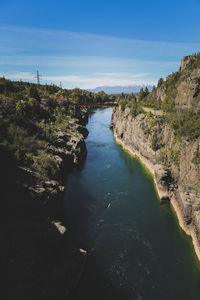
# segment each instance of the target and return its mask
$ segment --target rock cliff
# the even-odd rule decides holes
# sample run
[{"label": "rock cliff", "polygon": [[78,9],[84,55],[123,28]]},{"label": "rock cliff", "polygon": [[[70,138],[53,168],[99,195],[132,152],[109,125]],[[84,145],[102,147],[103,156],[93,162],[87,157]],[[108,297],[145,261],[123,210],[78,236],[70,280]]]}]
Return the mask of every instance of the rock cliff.
[{"label": "rock cliff", "polygon": [[200,109],[200,53],[188,56],[187,56],[182,59],[180,68],[179,68],[178,72],[173,73],[167,77],[165,81],[162,79],[159,80],[157,88],[153,90],[153,91],[148,97],[149,102],[154,99],[160,100],[165,102],[173,100],[176,108],[181,109],[191,109],[195,111]]},{"label": "rock cliff", "polygon": [[120,107],[116,107],[113,111],[111,122],[111,126],[114,131],[114,135],[117,141],[125,148],[138,157],[148,168],[154,176],[155,182],[161,201],[170,201],[175,209],[179,219],[181,227],[192,237],[194,246],[199,259],[200,259],[200,198],[199,175],[199,167],[195,160],[195,153],[199,150],[200,138],[190,141],[186,138],[177,139],[172,129],[167,123],[162,121],[162,116],[159,116],[146,113],[133,116],[130,112],[130,107],[124,110]]}]

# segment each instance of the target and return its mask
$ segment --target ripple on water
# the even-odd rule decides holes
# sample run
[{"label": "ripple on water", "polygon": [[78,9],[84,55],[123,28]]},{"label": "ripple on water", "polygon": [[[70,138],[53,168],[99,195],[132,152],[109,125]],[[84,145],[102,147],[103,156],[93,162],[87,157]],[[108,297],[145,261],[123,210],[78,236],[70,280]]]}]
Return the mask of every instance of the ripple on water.
[{"label": "ripple on water", "polygon": [[[122,222],[114,223],[108,223],[108,219],[101,219],[96,225],[101,227],[99,235],[96,240],[95,247],[97,253],[104,263],[104,271],[113,283],[115,285],[126,291],[129,297],[135,297],[135,292],[141,289],[141,293],[137,295],[142,297],[142,287],[144,283],[151,275],[151,270],[150,266],[155,257],[151,243],[140,232],[137,227],[137,223],[127,224]],[[150,262],[151,263],[147,264],[147,257]],[[143,248],[142,254],[139,249]],[[136,272],[132,272],[134,268]]]}]

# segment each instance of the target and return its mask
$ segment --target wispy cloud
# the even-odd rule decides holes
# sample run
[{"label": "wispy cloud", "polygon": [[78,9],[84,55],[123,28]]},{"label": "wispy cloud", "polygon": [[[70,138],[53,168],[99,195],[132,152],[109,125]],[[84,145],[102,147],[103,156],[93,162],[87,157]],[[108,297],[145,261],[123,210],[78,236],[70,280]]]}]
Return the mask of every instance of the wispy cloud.
[{"label": "wispy cloud", "polygon": [[[150,85],[156,84],[156,80],[150,80],[145,77],[149,74],[138,74],[138,77],[135,73],[134,77],[132,74],[116,74],[109,73],[111,74],[107,74],[101,73],[103,74],[91,74],[91,76],[76,75],[56,76],[43,76],[42,79],[44,83],[53,83],[51,82],[57,83],[62,82],[66,87],[72,88],[79,87],[85,89],[90,88],[94,88],[98,86],[106,86],[104,85],[115,86],[121,85],[124,86],[139,85],[152,84]],[[8,79],[19,80],[24,80],[35,81],[35,75],[31,73],[25,72],[20,72],[18,73],[10,73],[4,74]]]},{"label": "wispy cloud", "polygon": [[135,79],[139,78],[143,78],[149,75],[148,73],[139,73],[135,74],[129,73],[94,73],[95,76],[111,77],[115,78],[119,78],[126,77],[134,79],[135,77]]},{"label": "wispy cloud", "polygon": [[0,25],[0,29],[1,33],[0,37],[0,41],[4,43],[7,47],[13,45],[17,46],[21,49],[23,47],[25,51],[36,50],[35,45],[39,51],[43,49],[50,51],[52,50],[61,53],[72,50],[75,51],[82,52],[86,51],[91,53],[95,50],[104,56],[105,50],[107,54],[122,53],[131,54],[131,58],[136,54],[141,56],[146,55],[150,55],[156,59],[161,58],[168,52],[168,57],[176,57],[177,53],[186,51],[190,52],[200,48],[200,43],[178,43],[172,42],[143,40],[127,39],[83,33],[60,30],[54,30],[34,28],[29,28]]},{"label": "wispy cloud", "polygon": [[[139,64],[143,64],[144,62],[146,66],[151,66],[172,67],[176,67],[179,63],[179,61],[152,61],[136,59],[115,57],[109,58],[105,57],[91,56],[62,56],[58,55],[58,56],[52,55],[54,56],[34,55],[16,55],[12,56],[4,55],[6,56],[0,55],[0,65],[26,66],[32,66],[36,65],[41,66],[54,66],[77,67],[77,66],[84,67],[103,67],[101,66],[118,67],[124,66],[135,67]],[[104,72],[98,74],[107,74],[109,73]],[[109,74],[116,74],[114,72]]]},{"label": "wispy cloud", "polygon": [[20,73],[8,74],[10,73],[6,74],[2,74],[1,72],[0,76],[6,76],[6,78],[16,80],[34,80],[35,76],[32,74],[28,72],[18,72]]},{"label": "wispy cloud", "polygon": [[171,72],[177,69],[182,56],[198,51],[200,48],[200,44],[196,43],[174,43],[136,40],[108,37],[89,34],[58,30],[52,30],[6,26],[0,25],[0,72],[12,79],[32,80],[33,75],[38,68],[43,74],[43,81],[54,82],[63,81],[66,87],[71,87],[78,86],[84,88],[89,88],[101,85],[119,85],[146,84],[155,83],[160,77],[164,77]]},{"label": "wispy cloud", "polygon": [[135,85],[156,84],[155,80],[150,80],[147,78],[139,76],[139,77],[135,76],[134,78],[125,74],[122,76],[116,77],[118,76],[103,76],[105,75],[99,76],[94,76],[94,74],[90,75],[92,76],[73,76],[75,75],[67,76],[48,76],[44,77],[44,80],[57,82],[61,81],[62,82],[66,85],[70,85],[72,87],[76,87],[80,86],[82,88],[94,88],[98,86],[106,86],[104,85],[113,86],[120,85],[124,86]]}]

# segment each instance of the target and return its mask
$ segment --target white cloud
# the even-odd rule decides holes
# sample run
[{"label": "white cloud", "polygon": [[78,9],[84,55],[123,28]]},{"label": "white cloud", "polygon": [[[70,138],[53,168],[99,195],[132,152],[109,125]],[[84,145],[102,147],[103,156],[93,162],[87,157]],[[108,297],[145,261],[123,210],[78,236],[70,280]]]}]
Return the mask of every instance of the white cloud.
[{"label": "white cloud", "polygon": [[99,76],[108,77],[121,78],[125,77],[134,78],[138,78],[145,77],[149,75],[148,73],[135,73],[137,74],[129,73],[103,73],[99,72],[101,73],[95,73],[92,75]]},{"label": "white cloud", "polygon": [[94,88],[98,86],[106,86],[104,85],[113,86],[119,85],[126,86],[132,85],[149,84],[155,84],[155,81],[146,79],[132,79],[128,77],[123,77],[115,78],[117,77],[91,76],[87,76],[89,77],[83,76],[76,76],[72,75],[70,76],[58,76],[52,77],[54,76],[49,76],[44,77],[44,80],[58,82],[63,82],[65,86],[69,85],[75,87],[80,86],[78,87],[85,88]]},{"label": "white cloud", "polygon": [[6,74],[1,74],[3,77],[3,75],[8,78],[10,79],[17,80],[34,80],[35,76],[28,72],[20,72],[18,73],[10,74],[4,75]]},{"label": "white cloud", "polygon": [[[64,76],[42,76],[42,83],[50,83],[52,82],[57,83],[62,82],[64,87],[68,88],[72,88],[79,87],[84,89],[93,88],[100,86],[122,86],[141,85],[152,84],[150,85],[156,84],[156,80],[149,80],[145,78],[142,78],[142,74],[129,74],[124,74],[121,77],[115,73],[113,77],[111,72],[108,76],[104,76],[104,74],[99,75],[91,74],[91,76],[68,75]],[[21,72],[19,73],[13,73],[3,74],[7,78],[17,80],[35,80],[35,76],[33,74],[26,72]],[[145,76],[148,74],[144,74]]]}]

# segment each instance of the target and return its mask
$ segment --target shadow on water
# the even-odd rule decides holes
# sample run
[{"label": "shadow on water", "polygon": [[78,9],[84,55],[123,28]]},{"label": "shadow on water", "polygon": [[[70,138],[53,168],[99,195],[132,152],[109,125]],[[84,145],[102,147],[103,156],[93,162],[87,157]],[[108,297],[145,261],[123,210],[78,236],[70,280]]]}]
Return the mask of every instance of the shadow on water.
[{"label": "shadow on water", "polygon": [[92,234],[93,230],[89,230],[92,228],[93,220],[95,220],[95,211],[97,210],[95,198],[88,192],[80,181],[73,177],[69,179],[67,192],[65,194],[65,200],[66,222],[65,220],[66,226],[70,228],[68,234],[71,240],[77,244],[79,244],[89,250],[92,246]]},{"label": "shadow on water", "polygon": [[105,274],[100,265],[96,263],[96,258],[95,243],[96,233],[94,229],[96,223],[97,215],[101,215],[101,211],[105,209],[104,205],[98,204],[96,200],[77,179],[79,172],[76,172],[76,178],[69,178],[67,193],[65,196],[65,206],[66,216],[65,225],[69,228],[67,238],[69,242],[87,250],[89,254],[87,260],[84,272],[78,286],[71,297],[72,300],[80,300],[84,299],[91,300],[113,299],[118,300],[128,300],[128,298],[115,286],[113,284]]},{"label": "shadow on water", "polygon": [[[85,299],[90,300],[129,300],[130,298],[126,296],[116,287],[112,284],[104,274],[102,270],[96,265],[94,257],[92,255],[87,259],[87,264],[85,269],[81,280],[76,290],[72,296],[72,300],[81,300]],[[130,299],[134,300],[136,298],[134,297]]]}]

